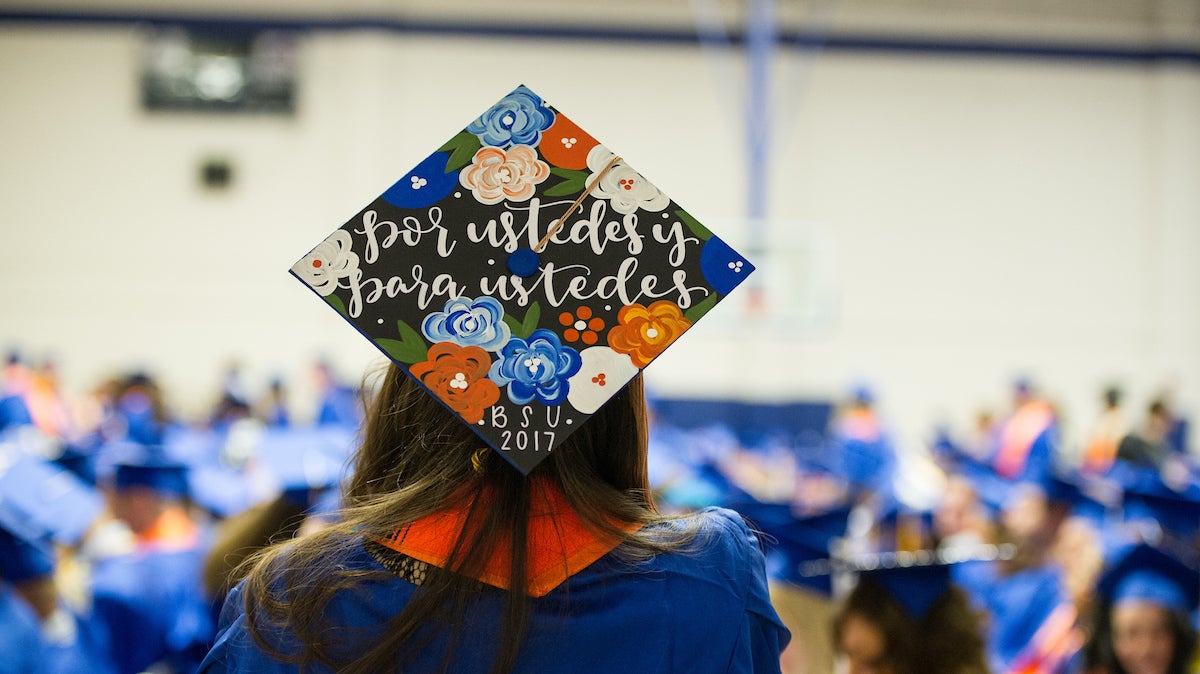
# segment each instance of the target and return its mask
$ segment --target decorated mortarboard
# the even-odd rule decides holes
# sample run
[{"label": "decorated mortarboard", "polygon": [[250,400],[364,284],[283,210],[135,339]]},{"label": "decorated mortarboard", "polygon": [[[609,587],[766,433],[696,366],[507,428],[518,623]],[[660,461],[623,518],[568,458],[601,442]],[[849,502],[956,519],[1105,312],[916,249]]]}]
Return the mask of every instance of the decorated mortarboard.
[{"label": "decorated mortarboard", "polygon": [[1194,560],[1190,565],[1157,548],[1143,544],[1126,551],[1116,563],[1102,575],[1097,587],[1099,595],[1113,604],[1138,601],[1155,603],[1183,614],[1187,614],[1196,609],[1200,599],[1200,572]]},{"label": "decorated mortarboard", "polygon": [[520,86],[486,110],[292,266],[291,272],[337,311],[395,363],[472,428],[491,447],[526,474],[750,274],[753,266],[626,162],[527,87]]}]

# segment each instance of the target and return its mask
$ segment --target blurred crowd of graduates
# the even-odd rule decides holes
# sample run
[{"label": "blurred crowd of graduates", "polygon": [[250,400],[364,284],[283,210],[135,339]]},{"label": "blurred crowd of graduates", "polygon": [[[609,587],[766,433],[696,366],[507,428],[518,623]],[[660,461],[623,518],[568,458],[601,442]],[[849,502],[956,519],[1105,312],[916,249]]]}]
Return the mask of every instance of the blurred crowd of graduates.
[{"label": "blurred crowd of graduates", "polygon": [[[650,478],[661,509],[682,512],[716,504],[739,511],[762,535],[777,607],[794,634],[781,666],[785,672],[830,672],[839,660],[849,672],[1195,672],[1197,605],[1200,600],[1200,465],[1188,444],[1187,424],[1161,399],[1150,405],[1143,419],[1131,420],[1116,389],[1106,391],[1092,431],[1078,446],[1063,446],[1059,413],[1027,380],[1014,384],[1010,408],[981,418],[963,438],[935,430],[921,447],[901,443],[890,433],[870,389],[858,386],[839,404],[759,405],[744,402],[652,403]],[[211,642],[224,595],[237,579],[237,563],[266,542],[304,533],[338,516],[338,485],[346,479],[362,413],[363,391],[339,381],[326,362],[312,367],[320,390],[317,407],[298,424],[283,381],[273,380],[252,400],[237,368],[230,368],[205,419],[184,421],[173,415],[154,375],[140,371],[113,378],[82,398],[61,390],[53,365],[33,367],[14,354],[6,362],[0,392],[0,671],[193,672]]]}]

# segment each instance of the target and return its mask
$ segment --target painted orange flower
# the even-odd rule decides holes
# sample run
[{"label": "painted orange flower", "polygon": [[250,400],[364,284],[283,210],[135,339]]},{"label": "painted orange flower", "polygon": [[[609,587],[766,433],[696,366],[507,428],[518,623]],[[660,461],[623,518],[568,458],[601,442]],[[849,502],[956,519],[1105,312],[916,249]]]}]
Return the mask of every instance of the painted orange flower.
[{"label": "painted orange flower", "polygon": [[568,312],[562,312],[559,317],[560,324],[567,328],[563,333],[564,339],[569,342],[581,341],[585,344],[591,346],[598,341],[599,333],[605,326],[604,320],[598,317],[594,317],[591,308],[586,306],[581,306],[574,313]]},{"label": "painted orange flower", "polygon": [[481,421],[487,408],[499,401],[500,394],[499,387],[487,377],[491,363],[491,357],[485,350],[477,346],[462,347],[452,342],[440,342],[433,345],[428,352],[428,360],[412,365],[410,372],[425,386],[466,421],[473,424]]},{"label": "painted orange flower", "polygon": [[550,127],[543,133],[539,148],[546,160],[556,166],[568,169],[579,170],[587,168],[587,157],[592,148],[598,145],[598,141],[584,131],[572,121],[560,113]]},{"label": "painted orange flower", "polygon": [[633,304],[623,307],[618,314],[619,325],[613,327],[608,334],[609,346],[615,351],[627,354],[638,368],[644,368],[660,354],[685,331],[691,326],[691,322],[683,316],[678,306],[671,301],[659,300],[648,307],[638,304]]}]

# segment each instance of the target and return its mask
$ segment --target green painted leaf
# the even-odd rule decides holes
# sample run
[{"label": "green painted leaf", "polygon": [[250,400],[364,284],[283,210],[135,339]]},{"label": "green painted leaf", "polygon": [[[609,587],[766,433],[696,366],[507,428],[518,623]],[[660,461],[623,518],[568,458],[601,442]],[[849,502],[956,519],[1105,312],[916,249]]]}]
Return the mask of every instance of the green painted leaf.
[{"label": "green painted leaf", "polygon": [[530,307],[521,326],[522,330],[521,338],[527,338],[536,329],[540,319],[540,304],[535,300]]},{"label": "green painted leaf", "polygon": [[551,167],[550,171],[554,175],[563,178],[563,181],[547,190],[543,195],[551,197],[568,196],[576,194],[582,191],[586,186],[587,178],[591,175],[588,171],[566,169],[559,167]]},{"label": "green painted leaf", "polygon": [[560,183],[548,189],[544,192],[544,196],[551,197],[571,196],[580,192],[585,188],[585,183],[567,180]]},{"label": "green painted leaf", "polygon": [[458,134],[438,150],[451,153],[447,163],[446,173],[460,168],[469,163],[474,155],[480,149],[481,144],[477,136],[464,130]]},{"label": "green painted leaf", "polygon": [[582,183],[591,175],[589,172],[581,170],[574,170],[557,167],[550,167],[551,174],[552,174],[568,180],[578,181]]},{"label": "green painted leaf", "polygon": [[540,317],[540,307],[539,303],[535,301],[530,306],[523,320],[519,319],[514,315],[510,313],[506,313],[503,317],[504,322],[509,326],[512,335],[523,339],[527,339],[537,327]]},{"label": "green painted leaf", "polygon": [[324,297],[327,303],[331,305],[335,309],[344,316],[348,316],[346,307],[343,300],[335,294],[331,294]]},{"label": "green painted leaf", "polygon": [[506,313],[501,319],[509,326],[511,334],[516,335],[521,332],[522,326],[520,321],[514,316],[508,313]]},{"label": "green painted leaf", "polygon": [[375,340],[393,359],[400,363],[411,364],[426,360],[428,356],[428,348],[422,336],[404,321],[397,321],[400,340],[381,338]]},{"label": "green painted leaf", "polygon": [[675,214],[691,231],[695,235],[702,241],[706,241],[712,237],[712,232],[684,210],[675,210]]},{"label": "green painted leaf", "polygon": [[694,323],[698,320],[714,307],[719,297],[715,291],[708,295],[705,299],[689,308],[684,315],[686,319]]}]

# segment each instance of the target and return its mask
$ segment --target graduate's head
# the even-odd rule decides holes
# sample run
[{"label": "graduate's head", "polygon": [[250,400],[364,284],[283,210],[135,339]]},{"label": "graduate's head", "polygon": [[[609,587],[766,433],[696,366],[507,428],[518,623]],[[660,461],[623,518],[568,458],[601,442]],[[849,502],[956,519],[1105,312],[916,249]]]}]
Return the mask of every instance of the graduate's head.
[{"label": "graduate's head", "polygon": [[1116,662],[1112,670],[1132,674],[1172,674],[1185,672],[1196,645],[1196,634],[1189,626],[1188,617],[1200,600],[1200,570],[1162,551],[1146,545],[1139,545],[1128,552],[1105,573],[1097,588],[1102,602],[1098,630],[1100,637],[1099,652]]},{"label": "graduate's head", "polygon": [[[489,484],[522,487],[529,477],[546,476],[556,481],[570,497],[602,485],[609,489],[645,491],[648,487],[645,401],[641,376],[636,377],[561,444],[526,477],[486,445],[466,424],[395,365],[389,365],[380,376],[378,390],[367,418],[364,440],[356,458],[356,470],[347,494],[352,503],[405,489],[428,488],[449,494],[467,485]],[[510,422],[515,428],[522,421],[516,418]]]},{"label": "graduate's head", "polygon": [[115,466],[110,494],[110,501],[113,515],[127,524],[133,532],[140,533],[150,529],[168,507],[185,499],[188,491],[186,466],[166,460],[151,448],[138,448],[126,459]]},{"label": "graduate's head", "polygon": [[883,586],[870,579],[863,579],[846,599],[834,623],[834,645],[847,674],[915,674],[911,667],[913,646],[918,636],[916,623],[903,610],[899,603],[893,599]]},{"label": "graduate's head", "polygon": [[856,586],[846,598],[834,622],[835,649],[839,654],[849,674],[906,674],[956,672],[962,674],[986,671],[983,643],[978,619],[971,610],[965,594],[951,582],[949,565],[934,564],[877,568],[861,572]]}]

